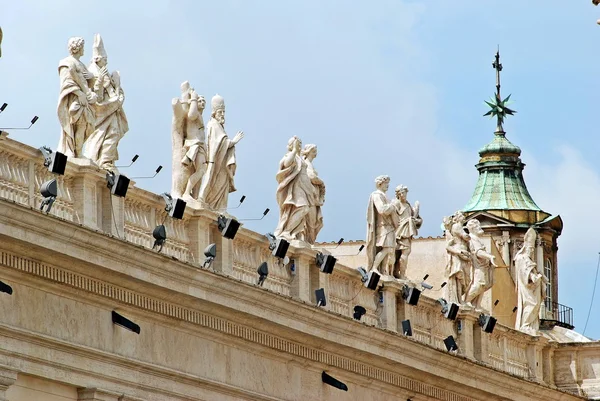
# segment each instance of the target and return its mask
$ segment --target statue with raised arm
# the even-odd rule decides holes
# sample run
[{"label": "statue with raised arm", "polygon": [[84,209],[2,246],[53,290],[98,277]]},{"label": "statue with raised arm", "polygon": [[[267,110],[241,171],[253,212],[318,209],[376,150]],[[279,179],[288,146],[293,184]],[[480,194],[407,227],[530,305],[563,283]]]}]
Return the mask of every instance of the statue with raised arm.
[{"label": "statue with raised arm", "polygon": [[524,242],[522,247],[516,254],[514,258],[517,280],[516,284],[518,297],[517,304],[517,313],[515,325],[516,329],[531,335],[537,335],[539,327],[539,313],[542,301],[542,292],[545,287],[544,282],[544,275],[539,272],[535,260],[535,247],[537,235],[533,227],[530,227],[524,236]]},{"label": "statue with raised arm", "polygon": [[307,165],[307,169],[306,170],[313,187],[313,195],[309,197],[310,204],[305,237],[305,241],[311,244],[315,243],[318,235],[323,226],[323,218],[321,209],[325,201],[325,184],[319,177],[317,172],[313,164],[314,159],[317,157],[317,146],[313,144],[306,144],[302,152],[303,158]]},{"label": "statue with raised arm", "polygon": [[470,237],[464,230],[465,216],[460,210],[450,217],[445,217],[443,223],[445,231],[446,243],[446,250],[448,254],[446,269],[447,282],[446,289],[446,301],[458,304],[463,304],[465,296],[470,284],[471,262],[471,256],[469,250],[469,245]]},{"label": "statue with raised arm", "polygon": [[181,83],[181,98],[175,98],[172,102],[173,111],[172,130],[172,150],[173,154],[172,171],[172,188],[171,195],[178,198],[198,199],[201,180],[207,168],[207,154],[205,140],[205,129],[202,115],[206,103],[203,97],[198,95],[194,89],[190,87],[189,81]]},{"label": "statue with raised arm", "polygon": [[207,142],[208,164],[207,169],[203,177],[199,195],[199,199],[205,207],[214,210],[224,211],[227,207],[228,197],[229,193],[237,191],[234,184],[234,178],[236,169],[235,146],[244,136],[242,131],[237,132],[233,139],[229,139],[224,129],[225,119],[225,108],[224,99],[218,94],[211,99],[211,118],[206,127]]},{"label": "statue with raised arm", "polygon": [[68,47],[70,55],[59,62],[60,91],[57,109],[58,117],[62,130],[57,151],[71,157],[83,157],[83,144],[94,131],[95,127],[95,114],[92,106],[97,100],[97,96],[88,85],[88,80],[92,80],[94,77],[80,60],[84,53],[84,39],[80,37],[71,37],[68,42]]},{"label": "statue with raised arm", "polygon": [[484,293],[493,286],[493,278],[494,268],[497,267],[494,256],[487,251],[481,236],[485,233],[481,227],[479,220],[475,219],[470,219],[467,223],[467,228],[470,237],[469,248],[472,264],[472,281],[465,297],[465,302],[472,305],[477,309],[481,309],[481,303]]},{"label": "statue with raised arm", "polygon": [[287,152],[280,162],[276,178],[278,185],[276,197],[280,210],[279,222],[274,234],[289,241],[298,240],[313,244],[322,225],[322,218],[319,211],[312,209],[320,204],[320,192],[316,189],[311,176],[317,178],[314,171],[308,172],[313,167],[306,159],[307,154],[303,155],[301,140],[296,135],[288,140]]},{"label": "statue with raised arm", "polygon": [[396,198],[392,201],[395,211],[392,215],[396,229],[395,232],[396,245],[395,252],[395,260],[393,274],[395,278],[402,279],[406,278],[407,261],[411,251],[412,238],[418,234],[418,230],[421,226],[423,221],[419,214],[420,203],[417,200],[413,208],[407,200],[408,187],[400,184],[395,190]]},{"label": "statue with raised arm", "polygon": [[372,271],[377,271],[382,274],[391,276],[393,272],[394,257],[396,244],[395,237],[395,227],[392,214],[395,210],[394,206],[388,199],[386,193],[389,187],[390,177],[386,175],[382,175],[375,178],[376,190],[371,195],[369,200],[367,212],[367,260],[368,268]]},{"label": "statue with raised arm", "polygon": [[107,56],[100,34],[95,34],[94,41],[92,59],[88,69],[93,76],[91,83],[98,99],[93,106],[95,113],[95,130],[87,140],[84,154],[101,168],[110,171],[116,172],[115,163],[118,159],[118,152],[117,148],[120,140],[129,129],[127,119],[123,108],[124,92],[121,86],[119,71],[115,71],[111,74],[108,73],[107,64]]}]

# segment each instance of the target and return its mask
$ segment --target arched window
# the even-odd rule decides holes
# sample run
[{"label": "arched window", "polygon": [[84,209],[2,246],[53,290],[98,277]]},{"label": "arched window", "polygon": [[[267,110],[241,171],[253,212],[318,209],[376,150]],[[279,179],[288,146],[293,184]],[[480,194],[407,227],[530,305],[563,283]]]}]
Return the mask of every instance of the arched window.
[{"label": "arched window", "polygon": [[546,287],[546,292],[545,305],[548,312],[553,310],[552,300],[553,302],[552,295],[552,280],[553,276],[552,267],[552,263],[549,258],[544,260],[544,274],[548,280]]}]

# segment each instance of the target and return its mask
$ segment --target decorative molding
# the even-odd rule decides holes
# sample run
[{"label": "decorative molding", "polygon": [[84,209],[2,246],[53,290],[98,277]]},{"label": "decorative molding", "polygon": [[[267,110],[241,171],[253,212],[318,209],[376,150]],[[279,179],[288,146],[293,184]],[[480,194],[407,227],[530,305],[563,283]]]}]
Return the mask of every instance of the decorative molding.
[{"label": "decorative molding", "polygon": [[61,284],[82,290],[126,304],[162,315],[181,320],[225,334],[308,360],[337,368],[417,393],[445,401],[476,401],[476,399],[462,395],[425,383],[364,363],[352,359],[298,343],[230,321],[148,296],[125,288],[116,286],[99,280],[22,257],[6,251],[0,251],[0,263],[5,266]]}]

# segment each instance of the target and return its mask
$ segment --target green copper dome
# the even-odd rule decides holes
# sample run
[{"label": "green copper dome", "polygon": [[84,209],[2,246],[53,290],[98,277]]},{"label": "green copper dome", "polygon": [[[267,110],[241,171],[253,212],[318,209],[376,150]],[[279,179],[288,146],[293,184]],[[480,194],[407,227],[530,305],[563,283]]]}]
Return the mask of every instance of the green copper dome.
[{"label": "green copper dome", "polygon": [[528,191],[522,173],[525,165],[520,158],[521,149],[517,146],[512,144],[505,136],[504,132],[496,132],[494,140],[480,150],[480,161],[476,166],[479,172],[479,178],[470,201],[464,208],[464,212],[485,211],[494,211],[516,210],[542,212],[534,201]]},{"label": "green copper dome", "polygon": [[479,150],[480,158],[490,154],[514,154],[520,157],[521,149],[517,146],[513,144],[506,138],[504,134],[497,134],[492,142],[491,142]]}]

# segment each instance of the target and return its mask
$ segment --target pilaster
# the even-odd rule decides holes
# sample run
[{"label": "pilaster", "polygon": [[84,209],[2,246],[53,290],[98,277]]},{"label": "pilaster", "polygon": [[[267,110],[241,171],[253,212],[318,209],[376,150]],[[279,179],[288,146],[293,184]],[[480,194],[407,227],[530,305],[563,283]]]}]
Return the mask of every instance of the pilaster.
[{"label": "pilaster", "polygon": [[8,388],[16,382],[18,374],[18,370],[8,366],[0,365],[0,401],[8,401],[6,394]]},{"label": "pilaster", "polygon": [[383,297],[383,309],[381,315],[382,328],[395,332],[398,332],[398,299],[404,285],[403,283],[395,279],[387,280],[383,279],[383,286],[381,290]]},{"label": "pilaster", "polygon": [[480,330],[476,332],[474,331],[479,329],[478,322],[479,315],[480,313],[473,310],[464,310],[460,309],[457,317],[457,321],[460,326],[460,331],[458,335],[458,342],[459,352],[466,357],[473,360],[476,359],[475,354],[481,354],[481,349],[475,350],[475,337],[478,337],[479,346],[481,346],[481,338],[483,335]]}]

